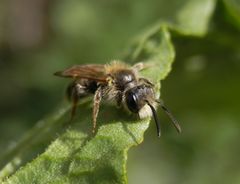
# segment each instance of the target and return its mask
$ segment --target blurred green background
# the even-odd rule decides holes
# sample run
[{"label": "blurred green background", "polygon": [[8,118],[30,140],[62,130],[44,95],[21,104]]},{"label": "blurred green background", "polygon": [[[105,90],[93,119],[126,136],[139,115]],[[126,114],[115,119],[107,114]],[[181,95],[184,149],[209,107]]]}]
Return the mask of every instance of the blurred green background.
[{"label": "blurred green background", "polygon": [[[183,1],[173,0],[134,0],[130,1],[124,0],[60,0],[56,1],[44,0],[16,0],[6,1],[2,0],[0,4],[0,118],[0,153],[13,144],[40,119],[53,111],[63,100],[64,90],[69,80],[61,80],[51,75],[56,71],[75,64],[90,63],[105,63],[123,56],[124,50],[132,39],[147,28],[160,20],[174,21],[177,10],[183,6]],[[162,83],[161,96],[182,125],[183,133],[179,136],[169,123],[169,119],[159,110],[159,115],[162,121],[163,133],[159,140],[156,135],[154,123],[145,134],[145,141],[137,147],[130,150],[128,161],[128,175],[129,183],[150,184],[169,183],[202,183],[240,183],[240,146],[238,142],[240,138],[240,97],[240,26],[228,16],[223,4],[219,2],[209,25],[209,32],[204,38],[182,37],[173,33],[173,40],[176,50],[176,59],[170,74]],[[237,1],[232,1],[239,5]]]}]

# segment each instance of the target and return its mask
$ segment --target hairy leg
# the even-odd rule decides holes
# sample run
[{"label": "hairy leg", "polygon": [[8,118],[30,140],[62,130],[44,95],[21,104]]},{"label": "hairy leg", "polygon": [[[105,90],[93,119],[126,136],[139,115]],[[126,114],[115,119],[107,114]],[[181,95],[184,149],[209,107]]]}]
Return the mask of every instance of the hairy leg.
[{"label": "hairy leg", "polygon": [[147,79],[145,78],[139,78],[139,82],[141,82],[147,84],[151,86],[154,86],[154,84]]},{"label": "hairy leg", "polygon": [[66,91],[66,95],[68,99],[72,104],[72,106],[70,122],[72,121],[76,113],[76,111],[79,99],[80,99],[90,94],[89,93],[87,90],[86,86],[81,85],[81,84],[75,81],[73,82],[68,86]]},{"label": "hairy leg", "polygon": [[136,64],[132,66],[132,69],[138,72],[147,68],[152,67],[155,65],[153,64],[149,64],[148,62],[148,64],[141,62],[137,63]]},{"label": "hairy leg", "polygon": [[102,89],[100,86],[96,91],[94,95],[93,104],[93,126],[92,133],[95,133],[96,130],[97,118],[99,110],[100,104],[102,97]]}]

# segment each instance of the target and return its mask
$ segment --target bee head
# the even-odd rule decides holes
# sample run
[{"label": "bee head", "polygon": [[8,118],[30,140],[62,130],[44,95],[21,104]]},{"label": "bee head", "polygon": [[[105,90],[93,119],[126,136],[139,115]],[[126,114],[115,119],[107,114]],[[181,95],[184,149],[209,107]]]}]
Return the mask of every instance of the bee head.
[{"label": "bee head", "polygon": [[143,85],[136,86],[126,91],[125,96],[125,100],[127,107],[130,111],[134,113],[138,113],[139,117],[142,118],[148,117],[153,115],[157,128],[157,134],[160,138],[160,129],[156,111],[154,107],[155,99],[155,94],[152,86],[144,84],[141,84]]},{"label": "bee head", "polygon": [[181,128],[177,121],[173,116],[171,113],[161,100],[160,101],[155,99],[155,94],[152,86],[149,86],[145,84],[141,84],[143,85],[136,86],[127,90],[125,93],[125,100],[127,107],[130,111],[134,113],[138,113],[139,117],[142,118],[146,117],[153,116],[154,120],[156,124],[158,138],[161,134],[160,127],[160,123],[158,119],[157,114],[155,109],[156,103],[160,105],[160,106],[170,118],[177,131],[180,133],[181,132]]},{"label": "bee head", "polygon": [[148,85],[143,84],[134,87],[127,90],[125,94],[125,100],[127,107],[130,111],[134,113],[138,113],[147,103],[148,102],[152,101],[155,99],[155,95],[152,86],[148,86]]}]

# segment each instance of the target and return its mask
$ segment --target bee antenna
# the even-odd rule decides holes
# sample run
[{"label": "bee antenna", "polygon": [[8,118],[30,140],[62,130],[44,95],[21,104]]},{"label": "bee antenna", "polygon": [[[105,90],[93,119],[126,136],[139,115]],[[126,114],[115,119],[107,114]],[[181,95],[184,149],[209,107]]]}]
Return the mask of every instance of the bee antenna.
[{"label": "bee antenna", "polygon": [[156,111],[154,107],[147,101],[146,101],[149,107],[151,108],[155,123],[156,123],[157,132],[157,136],[160,137],[161,136],[160,121],[158,120]]},{"label": "bee antenna", "polygon": [[165,106],[163,101],[161,99],[159,100],[155,100],[161,107],[171,120],[174,126],[178,132],[178,133],[182,133],[180,132],[182,131],[180,126],[178,122],[167,107]]}]

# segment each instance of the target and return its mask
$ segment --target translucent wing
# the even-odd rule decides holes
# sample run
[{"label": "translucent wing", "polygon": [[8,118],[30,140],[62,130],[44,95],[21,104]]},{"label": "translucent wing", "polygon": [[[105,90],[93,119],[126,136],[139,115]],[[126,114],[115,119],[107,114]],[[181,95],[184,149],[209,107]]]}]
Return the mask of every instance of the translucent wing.
[{"label": "translucent wing", "polygon": [[104,65],[91,64],[89,65],[76,65],[63,71],[59,71],[55,73],[54,74],[54,75],[62,77],[73,78],[82,78],[94,80],[103,82],[107,81],[106,80],[107,75],[106,77],[105,69]]}]

